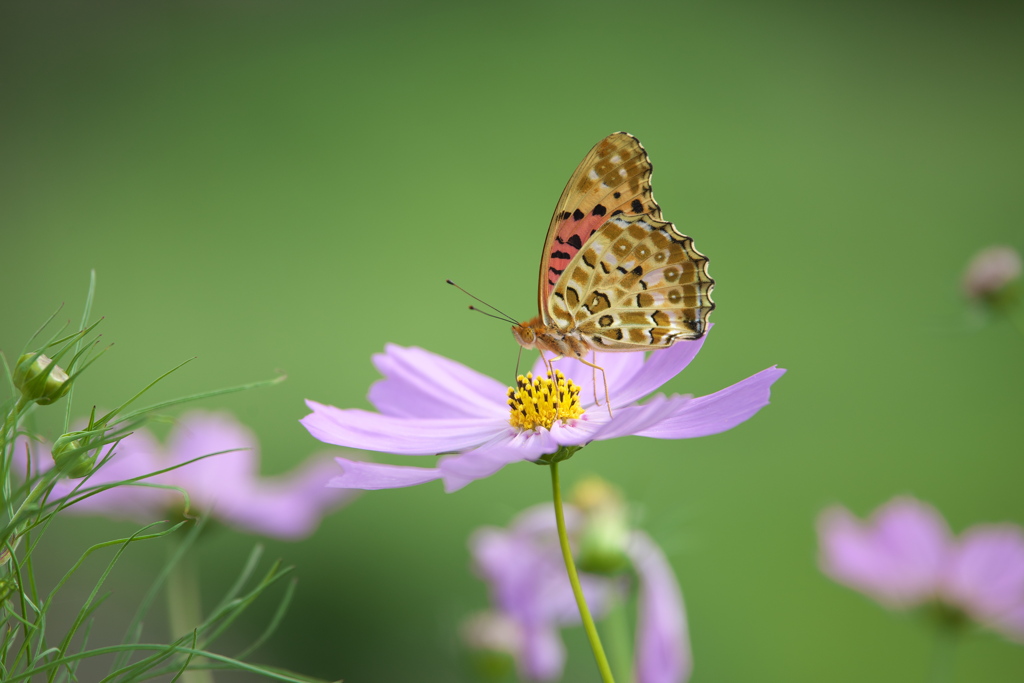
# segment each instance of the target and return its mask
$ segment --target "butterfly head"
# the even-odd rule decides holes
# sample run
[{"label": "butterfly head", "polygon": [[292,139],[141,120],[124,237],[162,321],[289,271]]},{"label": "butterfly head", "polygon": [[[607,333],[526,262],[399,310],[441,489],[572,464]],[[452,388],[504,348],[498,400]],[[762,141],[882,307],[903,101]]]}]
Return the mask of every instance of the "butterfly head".
[{"label": "butterfly head", "polygon": [[527,350],[535,348],[537,340],[537,331],[533,326],[538,321],[535,319],[512,327],[512,332],[518,344]]}]

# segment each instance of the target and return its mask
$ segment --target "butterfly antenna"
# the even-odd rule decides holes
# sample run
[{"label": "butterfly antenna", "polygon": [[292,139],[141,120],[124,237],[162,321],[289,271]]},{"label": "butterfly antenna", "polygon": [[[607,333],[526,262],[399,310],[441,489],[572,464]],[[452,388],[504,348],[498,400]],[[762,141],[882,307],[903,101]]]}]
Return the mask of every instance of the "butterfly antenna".
[{"label": "butterfly antenna", "polygon": [[486,306],[497,313],[502,317],[488,313],[472,306],[470,306],[470,310],[475,310],[495,318],[502,319],[515,325],[519,325],[519,321],[518,321],[494,306],[473,295],[449,279],[445,282],[455,287],[471,298]]},{"label": "butterfly antenna", "polygon": [[519,323],[509,318],[504,317],[490,313],[472,305],[470,305],[469,310],[480,313],[486,316],[506,322],[510,322],[515,325],[518,325]]}]

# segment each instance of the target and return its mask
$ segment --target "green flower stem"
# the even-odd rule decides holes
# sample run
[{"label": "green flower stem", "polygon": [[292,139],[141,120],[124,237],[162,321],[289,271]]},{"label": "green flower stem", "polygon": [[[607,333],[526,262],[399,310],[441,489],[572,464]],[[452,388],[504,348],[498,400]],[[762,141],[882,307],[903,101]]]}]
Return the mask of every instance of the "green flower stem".
[{"label": "green flower stem", "polygon": [[954,677],[955,646],[960,632],[959,628],[944,624],[940,624],[933,628],[935,632],[929,673],[927,679],[927,683],[950,683]]},{"label": "green flower stem", "polygon": [[13,442],[18,422],[25,408],[30,402],[23,397],[19,397],[15,405],[5,419],[2,435],[2,442],[5,447],[8,442],[7,433],[11,434],[10,440]]},{"label": "green flower stem", "polygon": [[[172,638],[177,638],[190,632],[202,621],[198,576],[192,559],[187,553],[174,564],[168,577],[167,592],[169,619]],[[180,679],[183,683],[213,683],[214,679],[210,671],[190,668],[183,673]],[[200,660],[196,658],[192,663],[197,664]],[[175,554],[172,548],[172,559]]]},{"label": "green flower stem", "polygon": [[552,462],[550,466],[552,482],[553,499],[559,540],[568,575],[588,640],[596,661],[603,683],[614,683],[614,679],[597,630],[586,602],[573,559],[565,523],[557,462]]},{"label": "green flower stem", "polygon": [[[5,418],[0,436],[0,457],[2,461],[3,476],[2,481],[2,498],[3,504],[9,516],[13,515],[13,507],[11,499],[11,485],[10,468],[13,464],[14,448],[14,442],[16,438],[18,423],[23,412],[28,403],[24,397],[20,397],[16,404]],[[8,459],[8,452],[12,457]]]}]

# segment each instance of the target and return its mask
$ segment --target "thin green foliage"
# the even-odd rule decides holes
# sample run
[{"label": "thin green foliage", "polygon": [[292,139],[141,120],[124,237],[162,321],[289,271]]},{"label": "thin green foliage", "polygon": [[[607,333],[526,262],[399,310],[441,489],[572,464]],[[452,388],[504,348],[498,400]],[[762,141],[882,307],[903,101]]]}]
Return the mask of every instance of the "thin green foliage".
[{"label": "thin green foliage", "polygon": [[[79,665],[97,657],[111,662],[103,681],[142,681],[162,676],[180,681],[188,671],[229,669],[249,672],[273,680],[295,683],[315,683],[318,679],[243,661],[270,637],[280,623],[295,591],[295,579],[284,582],[283,594],[266,629],[234,658],[210,649],[256,600],[293,571],[276,561],[261,571],[262,547],[255,545],[233,584],[205,617],[196,612],[196,622],[166,644],[144,642],[143,622],[160,594],[170,589],[175,572],[181,571],[204,526],[204,520],[191,514],[188,493],[181,488],[145,480],[229,451],[210,453],[147,474],[111,483],[90,484],[91,477],[111,460],[124,438],[166,409],[193,401],[280,383],[283,377],[198,393],[130,410],[132,405],[159,382],[191,361],[187,360],[153,380],[113,410],[99,416],[93,408],[86,427],[72,432],[74,385],[110,346],[99,349],[99,338],[91,336],[101,320],[90,323],[97,279],[92,271],[79,330],[68,332],[68,322],[46,337],[46,332],[62,309],[56,310],[32,336],[33,350],[24,350],[12,366],[1,353],[9,396],[0,403],[0,568],[0,681],[79,681],[83,676]],[[183,497],[177,522],[161,521],[143,526],[128,536],[89,545],[50,588],[43,588],[36,576],[34,558],[46,544],[47,534],[64,511],[91,497],[121,486],[173,489]],[[149,544],[176,542],[168,564],[163,565],[136,610],[119,644],[93,644],[106,599],[112,594],[105,589],[116,568],[143,542]],[[45,440],[26,427],[35,412],[66,398],[62,435]],[[59,601],[63,607],[80,595],[80,601],[65,628],[54,634],[49,614]],[[90,590],[71,591],[70,584],[105,556]],[[54,465],[49,467],[34,458],[47,440],[53,444]],[[71,478],[75,486],[56,485]]]}]

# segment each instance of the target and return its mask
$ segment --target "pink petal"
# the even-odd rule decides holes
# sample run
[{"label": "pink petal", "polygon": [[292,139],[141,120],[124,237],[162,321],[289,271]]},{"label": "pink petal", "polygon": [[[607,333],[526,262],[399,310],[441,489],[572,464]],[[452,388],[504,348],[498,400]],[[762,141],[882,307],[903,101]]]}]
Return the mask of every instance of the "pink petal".
[{"label": "pink petal", "polygon": [[701,349],[707,338],[707,333],[699,339],[691,341],[681,341],[666,349],[650,352],[641,370],[637,373],[611,397],[613,407],[635,402],[657,390],[687,367]]},{"label": "pink petal", "polygon": [[328,482],[337,472],[337,465],[328,457],[309,458],[300,471],[289,476],[236,482],[234,486],[225,487],[225,493],[216,504],[214,514],[234,527],[254,533],[285,539],[296,540],[307,537],[316,529],[325,514],[345,503],[355,496],[356,492],[328,487]]},{"label": "pink petal", "polygon": [[637,683],[680,683],[689,679],[692,669],[692,661],[686,616],[681,592],[672,568],[661,549],[644,532],[634,531],[631,537],[628,551],[639,578],[639,616],[637,624],[635,662]]},{"label": "pink petal", "polygon": [[656,395],[644,405],[631,405],[627,407],[614,409],[613,418],[597,430],[593,436],[594,440],[607,440],[637,434],[643,434],[648,430],[656,427],[679,412],[685,404],[689,403],[693,399],[685,396],[675,396],[668,398],[661,395]]},{"label": "pink petal", "polygon": [[962,608],[977,620],[1005,632],[1012,637],[1024,639],[1020,614],[1024,607],[1024,534],[1015,524],[979,525],[968,530],[957,542],[943,580],[942,594],[947,601]]},{"label": "pink petal", "polygon": [[868,523],[862,524],[845,509],[838,507],[827,510],[820,516],[818,525],[822,570],[835,580],[861,591],[890,606],[903,607],[923,603],[936,596],[949,549],[949,532],[941,516],[930,506],[911,498],[897,498],[877,510]]},{"label": "pink petal", "polygon": [[314,412],[299,420],[314,437],[323,442],[359,449],[410,455],[430,455],[464,450],[488,441],[510,429],[506,421],[486,418],[419,419],[388,416],[357,409],[341,409],[307,400],[307,406]]},{"label": "pink petal", "polygon": [[520,434],[461,454],[446,456],[440,461],[439,468],[444,476],[445,492],[454,492],[477,480],[491,476],[508,464],[525,460],[533,461],[545,454],[555,452],[559,447],[548,431]]},{"label": "pink petal", "polygon": [[[590,415],[585,415],[583,418],[569,421],[569,423],[556,422],[549,431],[556,445],[567,446],[582,446],[596,439],[596,435],[608,419],[606,414],[598,414],[596,419],[587,419]],[[603,410],[603,408],[593,408],[590,410]]]},{"label": "pink petal", "polygon": [[523,642],[522,651],[517,659],[518,668],[522,677],[530,681],[554,681],[561,677],[566,656],[565,647],[557,628],[551,624],[543,623],[522,626]]},{"label": "pink petal", "polygon": [[210,510],[220,499],[241,487],[245,489],[259,477],[259,452],[257,439],[251,430],[240,423],[229,413],[194,411],[182,415],[169,435],[161,468],[185,462],[204,455],[212,456],[180,468],[154,479],[154,483],[164,483],[179,486],[188,492],[191,505],[202,510]]},{"label": "pink petal", "polygon": [[[706,396],[693,398],[685,402],[677,402],[675,412],[657,424],[635,432],[637,435],[667,439],[690,438],[716,434],[732,428],[750,418],[769,402],[771,385],[784,374],[785,370],[773,366],[722,390]],[[658,353],[667,353],[671,349]]]},{"label": "pink petal", "polygon": [[371,386],[369,400],[381,414],[399,417],[440,418],[458,418],[503,417],[507,412],[505,385],[460,363],[417,347],[403,347],[388,343],[383,354],[376,354],[373,358],[375,365],[384,377]]},{"label": "pink petal", "polygon": [[409,487],[442,478],[441,469],[406,466],[398,466],[358,461],[338,457],[334,459],[342,468],[342,475],[329,480],[327,485],[336,488],[374,490]]}]

